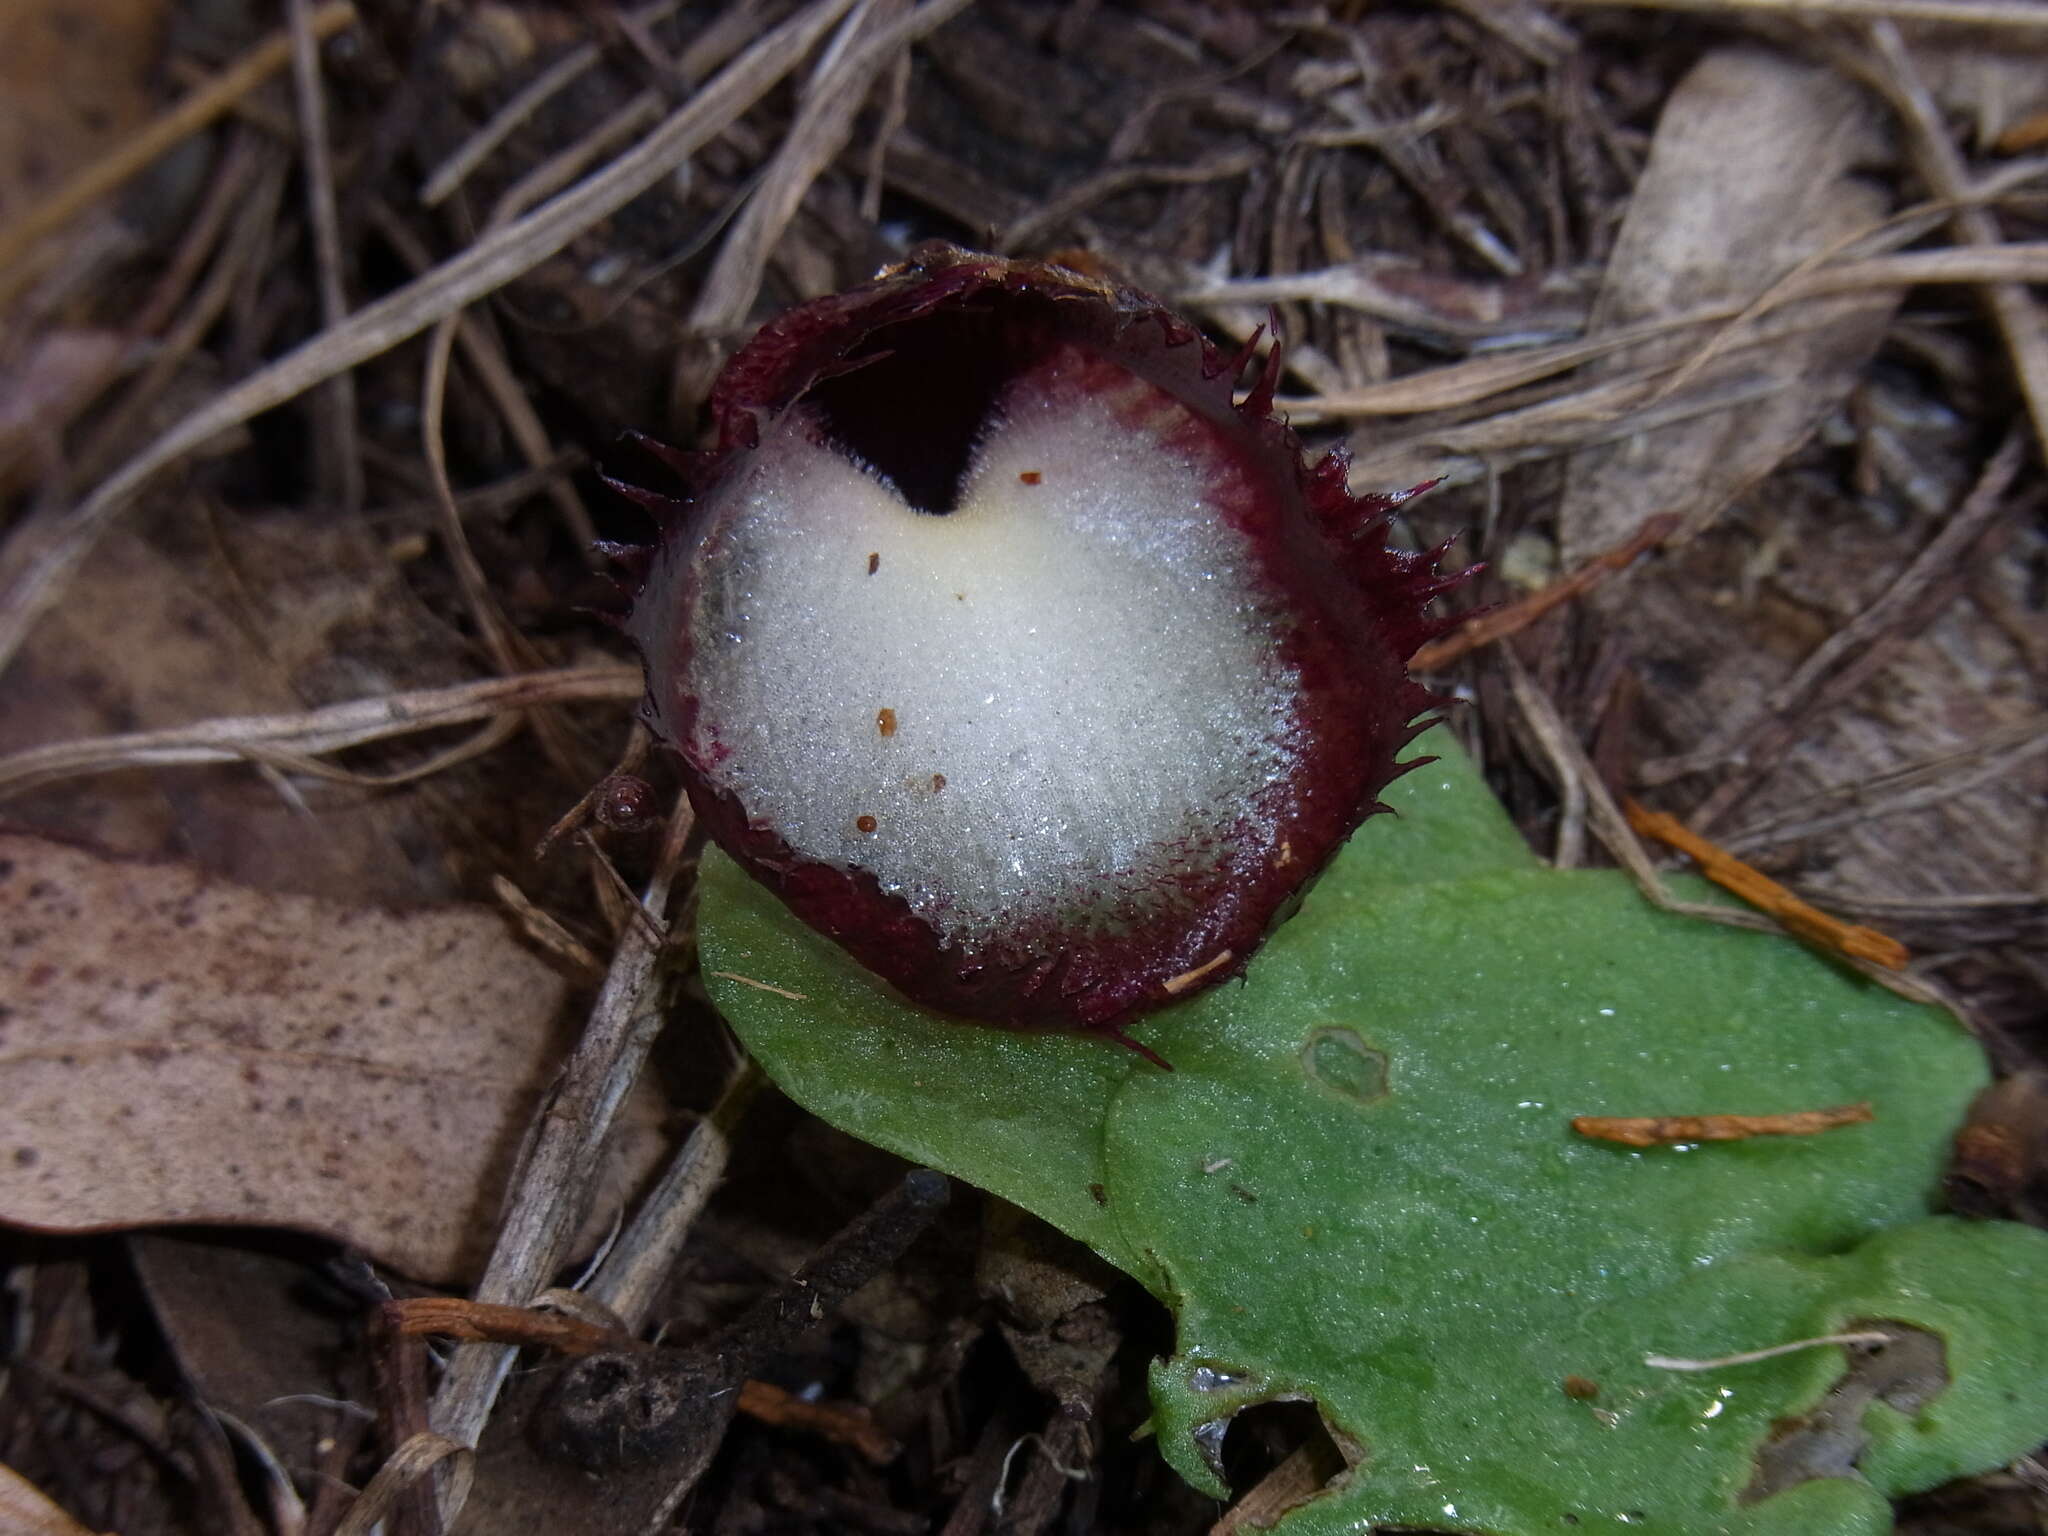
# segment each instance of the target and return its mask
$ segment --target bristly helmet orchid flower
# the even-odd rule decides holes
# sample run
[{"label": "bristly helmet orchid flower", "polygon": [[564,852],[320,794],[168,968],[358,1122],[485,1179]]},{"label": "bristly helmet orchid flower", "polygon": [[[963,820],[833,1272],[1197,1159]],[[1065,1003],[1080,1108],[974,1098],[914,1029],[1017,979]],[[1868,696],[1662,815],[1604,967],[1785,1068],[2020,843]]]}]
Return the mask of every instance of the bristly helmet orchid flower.
[{"label": "bristly helmet orchid flower", "polygon": [[1123,1033],[1137,1015],[1240,973],[1269,930],[1358,824],[1373,812],[1434,697],[1407,675],[1407,658],[1442,626],[1426,605],[1459,578],[1387,545],[1388,512],[1408,495],[1353,497],[1341,453],[1308,465],[1298,438],[1272,411],[1276,357],[1240,404],[1232,391],[1251,349],[1228,358],[1153,298],[1064,268],[930,246],[867,285],[785,312],[728,362],[710,401],[716,445],[693,455],[645,444],[680,480],[672,494],[620,485],[662,522],[659,544],[641,553],[627,630],[647,665],[649,723],[680,756],[689,796],[712,837],[800,917],[921,1005],[1005,1027]]}]

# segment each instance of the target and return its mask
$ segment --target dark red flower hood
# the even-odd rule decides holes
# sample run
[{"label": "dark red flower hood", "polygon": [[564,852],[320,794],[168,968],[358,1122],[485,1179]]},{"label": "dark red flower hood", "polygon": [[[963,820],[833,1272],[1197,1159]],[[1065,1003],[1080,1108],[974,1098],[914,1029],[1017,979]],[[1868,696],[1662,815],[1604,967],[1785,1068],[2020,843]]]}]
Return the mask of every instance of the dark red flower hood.
[{"label": "dark red flower hood", "polygon": [[1152,298],[1063,268],[933,247],[858,289],[798,307],[765,326],[724,368],[711,403],[717,445],[700,455],[654,450],[681,482],[673,495],[622,487],[663,521],[626,625],[647,664],[650,724],[681,757],[690,797],[712,837],[795,912],[920,1004],[1007,1027],[1097,1030],[1117,1036],[1134,1016],[1240,973],[1277,918],[1378,802],[1432,697],[1406,675],[1406,659],[1441,627],[1425,606],[1456,579],[1387,544],[1388,512],[1405,496],[1351,496],[1340,454],[1307,465],[1297,437],[1272,414],[1273,363],[1241,404],[1232,395],[1240,368]]}]

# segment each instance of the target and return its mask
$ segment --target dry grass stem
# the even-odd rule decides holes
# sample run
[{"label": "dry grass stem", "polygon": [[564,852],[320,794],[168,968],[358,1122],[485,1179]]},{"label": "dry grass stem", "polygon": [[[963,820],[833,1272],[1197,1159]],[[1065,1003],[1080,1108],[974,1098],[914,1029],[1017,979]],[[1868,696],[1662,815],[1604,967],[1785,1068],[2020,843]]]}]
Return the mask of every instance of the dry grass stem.
[{"label": "dry grass stem", "polygon": [[639,667],[625,664],[603,664],[531,673],[353,701],[289,715],[225,717],[173,728],[40,746],[0,758],[0,801],[42,785],[126,768],[187,766],[242,761],[269,763],[285,770],[353,781],[361,779],[316,759],[371,742],[438,730],[538,708],[588,702],[631,702],[645,691]]},{"label": "dry grass stem", "polygon": [[1827,789],[1790,805],[1721,839],[1722,846],[1733,851],[1751,851],[1778,846],[1869,822],[1878,818],[1928,809],[2014,774],[2020,767],[2048,751],[2048,714],[2036,714],[1987,733],[1965,751],[1937,756],[1863,780]]},{"label": "dry grass stem", "polygon": [[744,112],[802,59],[845,10],[852,0],[816,0],[739,56],[629,151],[507,228],[478,241],[431,272],[308,341],[193,412],[138,453],[77,506],[41,512],[16,529],[0,552],[0,670],[10,665],[28,631],[59,596],[100,535],[136,492],[161,470],[223,432],[392,347],[527,272],[668,174]]},{"label": "dry grass stem", "polygon": [[[1523,344],[1580,333],[1587,323],[1591,274],[1553,277],[1532,296],[1523,285],[1457,278],[1423,270],[1409,258],[1369,254],[1344,264],[1306,272],[1217,280],[1192,277],[1175,290],[1174,297],[1184,304],[1248,306],[1257,309],[1280,303],[1321,302],[1367,314],[1404,330],[1471,343]],[[1603,350],[1617,344],[1612,337],[1601,337]]]},{"label": "dry grass stem", "polygon": [[493,891],[518,923],[522,931],[540,948],[558,959],[571,977],[579,983],[595,985],[603,980],[606,967],[599,957],[567,931],[559,921],[538,906],[515,884],[503,874],[495,874],[492,881]]},{"label": "dry grass stem", "polygon": [[1352,461],[1352,475],[1363,484],[1416,473],[1419,456],[1440,460],[1428,472],[1456,483],[1550,457],[1578,447],[1625,439],[1666,425],[1737,408],[1776,394],[1789,384],[1760,360],[1758,368],[1711,381],[1675,399],[1650,407],[1670,369],[1653,365],[1531,404],[1465,422],[1423,427],[1380,439]]},{"label": "dry grass stem", "polygon": [[626,922],[637,924],[647,939],[658,944],[667,943],[667,927],[650,914],[600,844],[585,827],[576,834],[576,840],[588,855],[591,867],[597,879],[609,891],[611,898],[606,909],[623,914]]},{"label": "dry grass stem", "polygon": [[1012,250],[1024,247],[1050,229],[1065,223],[1103,199],[1138,187],[1150,185],[1193,185],[1248,176],[1260,167],[1264,156],[1249,149],[1230,149],[1188,165],[1137,162],[1112,166],[1080,181],[999,231],[992,243],[997,249]]},{"label": "dry grass stem", "polygon": [[[258,150],[249,173],[251,180],[234,211],[235,223],[214,253],[212,266],[178,314],[174,325],[150,351],[149,362],[89,433],[78,455],[77,483],[104,472],[132,443],[150,414],[239,293],[245,289],[267,246],[284,190],[288,166],[281,152]],[[4,548],[0,548],[0,568],[4,568]]]},{"label": "dry grass stem", "polygon": [[[929,0],[907,15],[877,25],[868,13],[875,0],[864,0],[809,81],[793,124],[733,223],[691,310],[689,327],[700,334],[714,336],[737,325],[750,310],[767,266],[767,259],[813,182],[844,148],[851,134],[853,121],[875,80],[918,38],[965,9],[972,0]],[[889,10],[900,9],[900,0],[887,0]]]},{"label": "dry grass stem", "polygon": [[[875,59],[870,73],[851,72],[849,49],[873,25],[891,20],[902,8],[901,0],[859,0],[821,55],[803,89],[795,118],[732,221],[689,314],[688,326],[697,335],[717,337],[739,325],[750,311],[768,269],[768,259],[815,180],[843,150],[851,136],[854,120],[879,69],[891,60]],[[697,398],[706,380],[688,385],[689,398]]]},{"label": "dry grass stem", "polygon": [[[1786,279],[1752,299],[1700,306],[1674,315],[1584,337],[1485,356],[1360,387],[1308,397],[1284,397],[1279,403],[1297,424],[1356,417],[1415,414],[1470,405],[1674,331],[1737,320],[1749,325],[1774,309],[1801,300],[1922,284],[2048,282],[2048,242],[2015,242],[1993,247],[1955,248],[1844,260]],[[1337,294],[1355,291],[1344,268],[1256,281],[1256,291],[1270,293],[1272,301],[1346,302]],[[1203,302],[1244,302],[1233,283],[1195,291]],[[1716,354],[1735,344],[1768,345],[1775,337],[1715,340]],[[1356,304],[1364,312],[1391,319],[1382,306]],[[1686,365],[1658,371],[1667,378]]]},{"label": "dry grass stem", "polygon": [[1697,1372],[1755,1363],[1818,1347],[1856,1345],[1879,1345],[1891,1342],[1891,1336],[1881,1331],[1866,1330],[1823,1335],[1768,1347],[1709,1359],[1698,1359],[1650,1354],[1643,1357],[1644,1364],[1653,1368],[1674,1371]]},{"label": "dry grass stem", "polygon": [[[113,192],[176,145],[218,119],[289,62],[293,43],[289,33],[277,33],[100,159],[92,163],[0,231],[0,307],[4,307],[28,279],[24,258],[42,237],[54,233],[101,197]],[[354,24],[357,16],[351,0],[332,0],[312,13],[308,27],[314,39],[323,40]]]},{"label": "dry grass stem", "polygon": [[911,82],[912,55],[906,48],[889,69],[889,78],[882,114],[869,148],[860,207],[861,217],[871,223],[879,222],[885,179],[884,171],[890,147],[907,120]]},{"label": "dry grass stem", "polygon": [[534,113],[594,66],[603,55],[597,44],[578,44],[512,96],[485,123],[428,175],[418,196],[421,205],[432,208],[447,198]]},{"label": "dry grass stem", "polygon": [[[588,552],[598,536],[591,515],[574,485],[560,471],[564,457],[556,450],[537,412],[491,330],[466,313],[456,320],[456,340],[464,358],[526,460],[535,471],[550,470],[534,484],[554,502],[570,540]],[[369,219],[417,275],[432,269],[432,261],[418,237],[380,200],[370,201]],[[458,509],[468,503],[469,492],[456,496]]]},{"label": "dry grass stem", "polygon": [[[448,370],[454,342],[456,317],[449,317],[434,330],[427,352],[422,388],[421,420],[423,449],[439,511],[445,553],[454,570],[465,602],[492,660],[502,675],[517,675],[534,669],[541,661],[536,650],[505,616],[472,549],[449,479],[443,431],[443,420]],[[548,710],[534,710],[526,716],[548,761],[571,783],[585,779],[589,774],[561,720]]]}]

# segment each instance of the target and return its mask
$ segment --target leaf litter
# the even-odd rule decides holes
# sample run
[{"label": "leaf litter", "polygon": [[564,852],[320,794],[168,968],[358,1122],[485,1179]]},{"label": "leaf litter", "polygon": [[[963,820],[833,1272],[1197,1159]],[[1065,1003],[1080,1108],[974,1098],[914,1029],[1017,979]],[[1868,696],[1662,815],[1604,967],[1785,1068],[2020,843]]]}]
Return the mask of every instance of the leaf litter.
[{"label": "leaf litter", "polygon": [[[678,836],[590,827],[536,865],[528,852],[624,748],[633,669],[575,606],[598,599],[582,540],[639,536],[580,469],[627,425],[685,441],[710,364],[768,312],[856,281],[924,234],[1084,252],[1240,337],[1280,307],[1296,422],[1353,447],[1360,488],[1451,476],[1408,516],[1418,546],[1461,532],[1470,556],[1524,551],[1532,587],[1635,554],[1599,588],[1436,667],[1470,702],[1457,724],[1532,841],[1570,865],[1619,858],[1658,899],[1692,907],[1633,842],[1619,796],[1674,814],[1812,904],[1902,938],[1917,958],[1900,985],[1959,999],[2001,1070],[2038,1063],[2041,632],[2034,434],[1992,452],[2042,367],[2027,281],[2045,273],[2029,124],[2041,115],[2038,18],[2002,5],[1696,3],[1677,20],[1622,6],[1457,6],[1317,17],[1157,0],[1120,8],[980,5],[482,9],[439,27],[296,5],[287,20],[220,7],[94,50],[116,112],[4,214],[0,371],[10,525],[0,563],[5,812],[15,830],[86,838],[170,877],[301,895],[348,922],[494,893],[572,976],[621,949],[555,1107],[559,1152],[527,1152],[481,1297],[517,1306],[581,1274],[610,1109],[647,1061],[674,1105],[713,1106],[730,1057],[687,974],[691,850]],[[526,1399],[489,1413],[504,1352],[467,1345],[446,1380],[320,1381],[290,1423],[264,1417],[193,1354],[228,1349],[199,1288],[159,1283],[193,1256],[151,1259],[150,1310],[108,1310],[121,1239],[17,1238],[12,1255],[18,1361],[0,1395],[0,1452],[97,1529],[333,1529],[374,1476],[399,1531],[433,1528],[419,1475],[487,1425],[509,1467]],[[1215,1513],[1123,1435],[1143,1419],[1142,1364],[1165,1350],[1151,1306],[1128,1287],[1106,1296],[1109,1354],[1076,1354],[1049,1410],[984,1334],[974,1280],[939,1255],[975,1246],[971,1222],[904,1261],[916,1299],[889,1316],[858,1307],[793,1368],[913,1432],[886,1486],[800,1434],[734,1430],[690,1504],[692,1527],[1205,1530]],[[632,1249],[632,1317],[707,1338],[763,1280],[737,1252],[804,1252],[892,1182],[843,1139],[803,1160],[768,1130],[794,1112],[766,1101],[680,1151]],[[306,1339],[417,1278],[323,1266],[317,1247],[280,1254],[325,1300],[271,1304]],[[1342,1473],[1356,1455],[1272,1439],[1253,1413],[1223,1437],[1236,1488],[1281,1465]],[[1021,1062],[999,1106],[1024,1135],[1093,1089],[1085,1055],[1043,1077]],[[183,1341],[185,1377],[255,1435],[171,1411],[123,1363]],[[403,338],[459,312],[433,465],[421,448],[422,354]],[[2039,1211],[2029,1149],[1987,1165],[1978,1136],[1974,1212]],[[1087,1179],[1051,1217],[1102,1234],[1127,1218],[1112,1180]],[[1235,1213],[1284,1214],[1232,1155],[1197,1154]],[[1756,156],[1732,156],[1698,95],[1716,79],[1749,109]],[[2031,1496],[2025,1464],[1924,1508],[1987,1511]],[[473,1191],[439,1213],[487,1244],[500,1214]],[[304,392],[354,368],[355,428]],[[524,186],[556,199],[492,232],[488,213]],[[251,1506],[234,1455],[280,1469]],[[1697,1114],[1723,1105],[1634,1101],[1576,1108]],[[791,992],[792,975],[738,961],[718,968]],[[93,22],[120,28],[147,8],[107,3]],[[322,1200],[285,1224],[335,1231]],[[298,125],[325,122],[328,171]],[[523,954],[506,971],[564,985]]]}]

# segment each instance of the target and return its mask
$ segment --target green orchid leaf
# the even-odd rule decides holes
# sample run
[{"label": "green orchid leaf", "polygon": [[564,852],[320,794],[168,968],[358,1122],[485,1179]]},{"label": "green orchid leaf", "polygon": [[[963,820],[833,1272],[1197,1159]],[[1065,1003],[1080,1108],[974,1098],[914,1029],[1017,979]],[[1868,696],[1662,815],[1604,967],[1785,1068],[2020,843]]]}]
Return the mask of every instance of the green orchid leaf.
[{"label": "green orchid leaf", "polygon": [[[700,943],[715,1001],[784,1090],[832,1124],[1030,1208],[1138,1278],[1176,1313],[1179,1350],[1153,1373],[1160,1449],[1197,1486],[1224,1496],[1215,1456],[1232,1413],[1276,1396],[1312,1400],[1354,1467],[1281,1523],[1290,1536],[1387,1526],[1459,1532],[1859,1532],[1888,1530],[1887,1496],[2008,1461],[2048,1435],[2048,1236],[2009,1224],[1968,1225],[1928,1215],[1950,1135],[1986,1074],[1981,1052],[1945,1013],[1907,1003],[1786,940],[1705,925],[1650,908],[1620,875],[1541,867],[1456,749],[1406,777],[1389,796],[1404,815],[1368,822],[1245,977],[1151,1017],[1135,1032],[1175,1067],[1166,1073],[1106,1040],[1016,1034],[952,1022],[909,1005],[803,926],[715,851],[704,860]],[[1868,1101],[1874,1120],[1817,1135],[1638,1150],[1577,1137],[1572,1116],[1776,1112]],[[1645,1356],[1711,1359],[1835,1333],[1875,1328],[1931,1353],[1935,1379],[1914,1389],[1859,1390],[1841,1345],[1701,1371],[1663,1370]],[[1835,1459],[1784,1440],[1803,1414]]]}]

